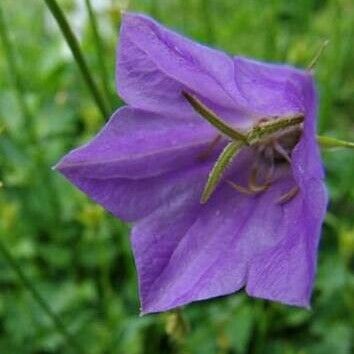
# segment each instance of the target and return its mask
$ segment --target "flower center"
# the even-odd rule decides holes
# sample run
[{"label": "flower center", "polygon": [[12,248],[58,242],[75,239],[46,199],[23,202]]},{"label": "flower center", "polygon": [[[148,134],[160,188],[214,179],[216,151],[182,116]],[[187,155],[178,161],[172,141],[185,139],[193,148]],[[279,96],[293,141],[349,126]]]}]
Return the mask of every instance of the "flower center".
[{"label": "flower center", "polygon": [[[239,192],[248,195],[253,195],[264,192],[270,188],[277,179],[277,169],[282,168],[287,165],[291,166],[291,155],[294,148],[300,140],[303,127],[299,125],[287,130],[278,132],[274,135],[258,142],[251,147],[254,151],[255,159],[249,174],[247,187],[245,187],[228,180],[227,183]],[[278,203],[284,203],[292,199],[298,193],[298,187],[296,186],[279,198]]]}]

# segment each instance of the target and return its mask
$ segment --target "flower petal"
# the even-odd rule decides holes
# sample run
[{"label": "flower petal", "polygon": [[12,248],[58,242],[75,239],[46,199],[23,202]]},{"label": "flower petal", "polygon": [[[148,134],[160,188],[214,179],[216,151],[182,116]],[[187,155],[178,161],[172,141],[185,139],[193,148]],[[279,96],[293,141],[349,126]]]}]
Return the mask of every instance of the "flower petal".
[{"label": "flower petal", "polygon": [[302,192],[290,202],[283,206],[283,216],[277,227],[280,234],[286,228],[286,236],[275,246],[254,257],[250,265],[246,290],[249,295],[298,306],[309,307],[310,300],[316,268],[317,251],[321,227],[323,221],[327,203],[327,198],[323,181],[317,180],[308,181],[306,192]]},{"label": "flower petal", "polygon": [[227,121],[234,121],[237,127],[247,128],[255,121],[266,116],[295,114],[304,111],[301,102],[301,89],[304,78],[304,72],[285,65],[266,64],[240,57],[232,58],[220,51],[201,45],[167,29],[150,18],[142,15],[126,13],[123,17],[120,39],[118,50],[117,74],[116,78],[118,93],[129,104],[135,107],[149,111],[167,114],[175,119],[187,115],[191,116],[191,108],[181,95],[181,91],[189,91],[198,96],[201,101]]},{"label": "flower petal", "polygon": [[[198,180],[192,185],[183,198],[169,200],[169,203],[157,209],[147,217],[136,223],[132,232],[132,242],[139,275],[142,309],[143,313],[163,311],[194,301],[232,293],[247,285],[247,291],[252,295],[277,300],[285,303],[304,306],[308,304],[316,260],[316,247],[311,246],[318,241],[318,231],[323,218],[316,216],[313,210],[301,207],[305,197],[300,194],[285,205],[280,205],[277,201],[281,195],[293,186],[294,182],[289,172],[265,193],[252,197],[238,193],[224,183],[206,205],[200,206],[199,199],[203,184]],[[233,169],[246,172],[249,162],[245,154],[237,160]],[[274,264],[267,254],[281,254],[283,258]],[[314,198],[318,190],[313,188],[307,193],[309,198]],[[237,178],[244,184],[245,173],[239,172]],[[270,280],[263,287],[261,282],[263,278]],[[293,286],[285,287],[285,281]],[[278,283],[273,279],[279,279]],[[271,263],[273,267],[267,266]]]},{"label": "flower petal", "polygon": [[86,194],[93,200],[100,204],[114,215],[119,218],[128,222],[132,222],[148,216],[161,206],[168,204],[170,200],[181,197],[189,190],[191,185],[197,182],[201,183],[206,180],[210,168],[209,164],[192,169],[185,169],[171,172],[158,176],[140,179],[116,178],[112,178],[100,179],[82,176],[73,171],[64,171],[64,174],[67,179]]},{"label": "flower petal", "polygon": [[301,88],[302,89],[301,94],[302,102],[305,112],[305,118],[303,132],[301,139],[295,148],[292,154],[293,166],[293,173],[298,185],[304,190],[306,190],[306,181],[314,179],[324,179],[324,172],[319,148],[316,137],[317,98],[314,81],[310,73],[308,73]]},{"label": "flower petal", "polygon": [[296,184],[300,188],[299,196],[284,206],[283,222],[288,226],[288,235],[278,245],[255,258],[250,268],[247,287],[247,291],[250,295],[295,305],[308,307],[316,268],[317,249],[320,237],[321,227],[325,216],[328,200],[319,148],[316,141],[316,93],[313,79],[310,73],[305,74],[301,88],[301,102],[305,111],[305,119],[303,133],[300,141],[292,153],[292,171]]},{"label": "flower petal", "polygon": [[188,90],[207,98],[219,105],[226,108],[238,108],[235,99],[234,66],[231,58],[225,54],[192,41],[174,32],[167,29],[150,18],[142,15],[127,13],[123,17],[118,51],[117,76],[117,87],[119,95],[129,104],[135,107],[150,111],[167,113],[174,117],[183,117],[191,111],[189,106],[181,95],[182,90]]},{"label": "flower petal", "polygon": [[201,120],[194,121],[187,118],[185,119],[174,120],[158,114],[149,113],[128,107],[124,107],[116,112],[98,135],[86,145],[72,151],[60,161],[57,167],[64,175],[76,176],[75,178],[85,178],[106,180],[116,178],[122,178],[135,179],[151,177],[174,170],[181,169],[188,166],[192,167],[198,164],[198,154],[205,150],[209,143],[214,139],[216,134],[211,126]]},{"label": "flower petal", "polygon": [[234,57],[235,71],[235,80],[239,94],[244,100],[244,105],[248,107],[248,110],[252,112],[259,117],[285,115],[292,113],[302,113],[304,109],[302,97],[302,88],[306,79],[306,73],[302,70],[298,70],[289,66],[264,63],[240,57]]},{"label": "flower petal", "polygon": [[[126,107],[116,112],[101,133],[88,144],[71,152],[61,160],[57,167],[74,184],[117,216],[136,223],[133,228],[132,241],[139,277],[142,311],[146,313],[166,310],[194,301],[231,293],[245,286],[248,293],[255,296],[300,306],[308,306],[316,264],[316,256],[320,230],[327,203],[327,196],[323,181],[323,171],[315,136],[316,100],[312,77],[308,73],[285,66],[264,64],[242,58],[232,59],[221,52],[202,46],[180,36],[144,16],[131,14],[124,14],[118,55],[117,76],[119,95],[135,108]],[[212,163],[197,159],[215,137],[216,131],[195,113],[181,95],[182,91],[190,91],[224,119],[246,126],[266,116],[305,113],[304,132],[292,155],[292,169],[288,169],[266,192],[251,196],[235,192],[225,181],[219,184],[216,191],[207,204],[201,205],[199,200]],[[246,151],[238,156],[227,175],[237,177],[237,183],[244,184],[250,169],[252,152]],[[301,192],[285,204],[276,203],[280,196],[295,184],[299,186]]]}]

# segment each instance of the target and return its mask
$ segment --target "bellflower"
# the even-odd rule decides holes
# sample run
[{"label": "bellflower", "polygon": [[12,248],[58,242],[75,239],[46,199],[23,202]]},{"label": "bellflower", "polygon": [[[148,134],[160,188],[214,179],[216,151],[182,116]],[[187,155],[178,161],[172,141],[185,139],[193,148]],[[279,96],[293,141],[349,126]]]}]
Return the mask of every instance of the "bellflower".
[{"label": "bellflower", "polygon": [[[165,28],[146,16],[128,13],[123,16],[118,52],[116,79],[118,92],[128,105],[117,110],[103,129],[91,142],[65,155],[56,168],[77,187],[120,219],[133,223],[131,240],[138,272],[142,313],[163,311],[195,301],[233,293],[244,287],[249,295],[293,305],[308,307],[316,268],[316,254],[327,201],[323,170],[315,133],[317,101],[313,78],[311,72],[284,65],[267,64],[241,57],[234,57],[191,41]],[[276,121],[296,122],[276,127],[272,123]]]}]

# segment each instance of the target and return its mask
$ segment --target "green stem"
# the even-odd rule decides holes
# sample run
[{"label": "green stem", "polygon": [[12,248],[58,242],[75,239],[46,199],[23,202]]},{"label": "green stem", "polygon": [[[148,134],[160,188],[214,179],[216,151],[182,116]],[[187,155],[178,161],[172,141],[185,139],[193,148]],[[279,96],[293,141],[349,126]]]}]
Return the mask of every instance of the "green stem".
[{"label": "green stem", "polygon": [[107,77],[107,70],[106,65],[103,54],[104,50],[100,34],[98,28],[98,26],[94,12],[92,7],[91,0],[85,0],[85,3],[88,14],[91,27],[94,41],[96,49],[97,61],[98,62],[101,76],[101,80],[102,86],[105,96],[105,101],[108,102],[110,101],[109,98],[110,97],[109,88]]},{"label": "green stem", "polygon": [[178,308],[167,313],[166,317],[165,328],[166,333],[174,344],[177,346],[177,352],[182,354],[186,353],[185,342],[187,336],[190,329],[189,324],[183,314],[182,309]]},{"label": "green stem", "polygon": [[[0,38],[3,44],[5,57],[9,70],[8,70],[12,85],[13,85],[20,111],[24,121],[24,126],[26,133],[26,141],[35,146],[36,146],[38,153],[37,155],[39,159],[43,160],[44,153],[42,147],[41,142],[36,131],[34,117],[27,104],[25,97],[25,91],[22,82],[20,71],[18,67],[14,48],[10,39],[8,30],[1,6],[0,7]],[[53,215],[58,215],[59,208],[56,199],[53,199]],[[48,182],[47,187],[52,190],[55,195],[55,190],[50,177],[46,173],[46,177]],[[26,150],[26,142],[17,142],[20,148]],[[41,166],[39,161],[38,161],[36,169]],[[4,127],[0,127],[0,131],[2,131]]]},{"label": "green stem", "polygon": [[24,121],[25,129],[27,130],[28,136],[31,142],[35,142],[37,140],[34,122],[34,118],[31,113],[26,102],[24,89],[22,83],[21,76],[18,68],[17,63],[15,52],[12,44],[10,40],[9,34],[1,5],[0,8],[0,37],[3,45],[5,58],[9,70],[8,71],[10,78],[12,84],[14,88],[17,101]]},{"label": "green stem", "polygon": [[65,339],[67,343],[75,352],[79,353],[83,352],[79,345],[66,328],[64,324],[55,312],[51,308],[24,273],[19,265],[15,259],[9,251],[1,239],[0,241],[0,252],[9,265],[16,274],[22,283],[25,287],[31,294],[34,299],[37,303],[48,316],[52,321],[58,331]]},{"label": "green stem", "polygon": [[159,5],[158,0],[150,0],[150,13],[152,17],[158,19],[159,17]]},{"label": "green stem", "polygon": [[354,149],[354,143],[326,136],[317,136],[317,140],[321,147],[324,148],[349,148]]},{"label": "green stem", "polygon": [[206,41],[210,44],[212,44],[215,42],[214,33],[213,21],[212,17],[211,2],[208,0],[201,0],[200,7],[202,18],[202,23],[204,24],[205,30],[205,37]]},{"label": "green stem", "polygon": [[314,68],[326,47],[328,46],[329,42],[328,40],[325,40],[321,45],[315,54],[313,58],[307,67],[307,70],[312,70]]},{"label": "green stem", "polygon": [[56,0],[44,0],[47,6],[51,12],[53,16],[57,22],[64,37],[67,43],[70,48],[73,55],[80,70],[84,80],[103,117],[107,118],[109,114],[109,110],[106,105],[104,100],[89,70],[88,66],[84,57],[82,53],[78,42],[66,19],[64,14]]},{"label": "green stem", "polygon": [[269,315],[268,310],[269,305],[263,302],[256,304],[255,305],[254,311],[257,317],[257,322],[256,320],[253,326],[253,332],[249,342],[249,346],[246,352],[248,354],[263,354],[265,351],[267,342],[268,320]]}]

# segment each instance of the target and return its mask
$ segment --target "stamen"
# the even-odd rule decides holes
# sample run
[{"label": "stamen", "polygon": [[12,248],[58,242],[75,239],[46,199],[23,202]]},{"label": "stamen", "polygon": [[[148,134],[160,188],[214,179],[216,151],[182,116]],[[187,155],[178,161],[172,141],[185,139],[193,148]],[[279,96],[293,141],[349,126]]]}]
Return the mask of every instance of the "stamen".
[{"label": "stamen", "polygon": [[276,141],[274,141],[273,144],[273,146],[276,152],[277,152],[290,164],[291,164],[291,160],[288,154],[284,148]]},{"label": "stamen", "polygon": [[225,181],[233,188],[237,191],[243,194],[249,195],[253,195],[256,193],[248,189],[229,180]]},{"label": "stamen", "polygon": [[204,161],[208,159],[220,141],[222,137],[221,135],[217,135],[211,142],[208,146],[207,149],[198,155],[198,159],[202,161]]},{"label": "stamen", "polygon": [[277,201],[278,204],[284,204],[288,202],[294,198],[297,194],[299,191],[299,187],[297,186],[295,186],[292,188],[287,192],[280,197]]},{"label": "stamen", "polygon": [[272,182],[274,173],[275,171],[274,153],[274,152],[273,148],[269,148],[266,150],[269,154],[269,156],[267,156],[269,160],[270,164],[268,168],[268,170],[266,174],[266,179],[265,179],[269,185]]},{"label": "stamen", "polygon": [[257,193],[262,192],[266,190],[270,187],[270,183],[265,182],[265,183],[260,185],[258,184],[258,180],[259,168],[257,163],[252,169],[249,179],[248,183],[248,187],[251,192]]}]

